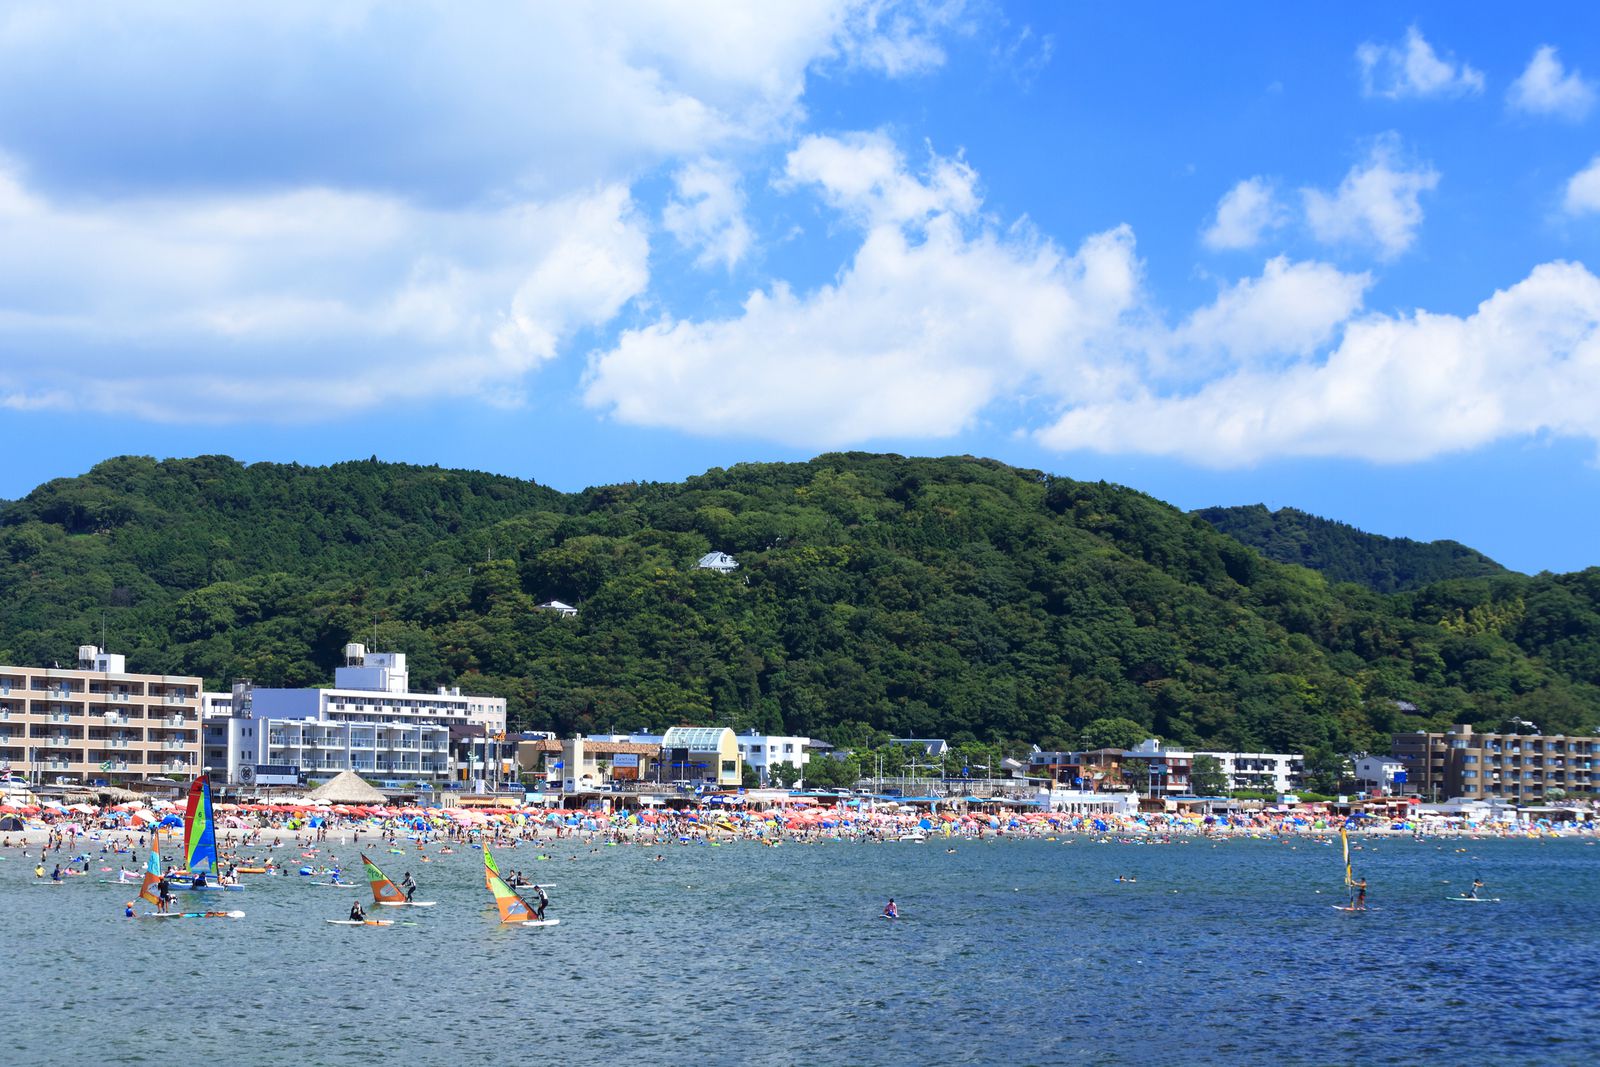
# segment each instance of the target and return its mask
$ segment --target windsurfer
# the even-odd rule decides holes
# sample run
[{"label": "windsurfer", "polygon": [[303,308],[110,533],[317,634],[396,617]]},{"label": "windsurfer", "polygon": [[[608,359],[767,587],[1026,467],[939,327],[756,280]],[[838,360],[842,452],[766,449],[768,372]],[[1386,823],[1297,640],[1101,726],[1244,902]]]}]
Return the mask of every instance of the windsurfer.
[{"label": "windsurfer", "polygon": [[1357,893],[1355,902],[1353,906],[1355,910],[1366,910],[1367,882],[1365,878],[1362,878],[1355,883]]},{"label": "windsurfer", "polygon": [[410,872],[406,870],[398,887],[405,892],[406,899],[409,903],[412,900],[417,887]]}]

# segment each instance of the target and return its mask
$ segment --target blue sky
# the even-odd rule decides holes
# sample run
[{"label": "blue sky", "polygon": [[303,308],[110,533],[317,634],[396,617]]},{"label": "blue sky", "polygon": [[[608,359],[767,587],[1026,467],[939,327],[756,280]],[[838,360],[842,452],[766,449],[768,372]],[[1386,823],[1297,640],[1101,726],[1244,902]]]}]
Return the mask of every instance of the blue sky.
[{"label": "blue sky", "polygon": [[1389,535],[1458,539],[1528,572],[1600,565],[1600,261],[1600,14],[1578,4],[1506,12],[1495,5],[1120,5],[820,0],[805,4],[458,5],[417,3],[157,5],[0,3],[0,498],[122,453],[321,463],[368,456],[513,473],[565,489],[628,479],[670,480],[739,461],[801,459],[832,449],[985,455],[1074,477],[1119,481],[1179,505],[1287,504]]}]

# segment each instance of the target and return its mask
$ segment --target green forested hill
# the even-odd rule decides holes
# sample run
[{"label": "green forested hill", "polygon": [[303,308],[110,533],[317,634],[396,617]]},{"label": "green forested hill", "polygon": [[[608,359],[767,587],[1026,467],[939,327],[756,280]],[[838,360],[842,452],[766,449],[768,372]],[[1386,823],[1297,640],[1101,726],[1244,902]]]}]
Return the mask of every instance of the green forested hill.
[{"label": "green forested hill", "polygon": [[1197,510],[1194,514],[1277,562],[1298,564],[1318,571],[1334,582],[1354,581],[1384,593],[1417,589],[1437,581],[1458,578],[1483,577],[1507,573],[1498,563],[1471,548],[1451,540],[1425,542],[1369,534],[1349,525],[1285,507],[1274,512],[1259,504],[1239,507],[1216,507]]},{"label": "green forested hill", "polygon": [[[319,468],[197,460],[116,459],[0,507],[0,662],[64,660],[102,629],[134,669],[197,672],[217,687],[244,675],[264,684],[326,684],[344,641],[359,638],[409,653],[415,688],[449,682],[507,696],[518,724],[569,732],[712,722],[855,741],[871,732],[1071,745],[1091,720],[1125,716],[1172,740],[1243,748],[1382,747],[1389,731],[1464,721],[1495,725],[1514,714],[1556,731],[1600,724],[1600,570],[1533,578],[1512,574],[1452,580],[1390,597],[1269,560],[1203,521],[1127,488],[1057,478],[984,460],[842,454],[799,464],[738,465],[673,484],[623,484],[566,495],[511,478],[364,461]],[[711,548],[733,553],[742,566],[727,577],[693,566]],[[534,605],[554,597],[580,606],[579,618],[565,620]]]}]

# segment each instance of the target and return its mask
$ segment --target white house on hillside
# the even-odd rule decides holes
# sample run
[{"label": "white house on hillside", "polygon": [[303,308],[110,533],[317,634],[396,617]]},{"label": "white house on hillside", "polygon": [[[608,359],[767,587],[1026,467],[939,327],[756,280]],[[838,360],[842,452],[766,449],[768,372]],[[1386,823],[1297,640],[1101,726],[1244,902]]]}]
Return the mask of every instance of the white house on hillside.
[{"label": "white house on hillside", "polygon": [[577,617],[578,613],[577,608],[557,600],[553,600],[536,605],[540,609],[554,612],[565,618]]},{"label": "white house on hillside", "polygon": [[729,573],[738,568],[739,564],[732,556],[720,551],[712,551],[700,558],[696,565],[700,569],[710,569],[724,574]]}]

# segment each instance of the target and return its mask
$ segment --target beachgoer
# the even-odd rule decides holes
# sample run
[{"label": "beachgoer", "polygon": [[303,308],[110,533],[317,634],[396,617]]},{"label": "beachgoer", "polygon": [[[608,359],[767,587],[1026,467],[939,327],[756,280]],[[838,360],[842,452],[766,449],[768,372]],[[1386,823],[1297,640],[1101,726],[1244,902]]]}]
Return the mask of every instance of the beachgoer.
[{"label": "beachgoer", "polygon": [[164,874],[157,883],[157,893],[158,899],[157,904],[158,912],[166,912],[169,908],[172,897],[170,882]]},{"label": "beachgoer", "polygon": [[359,900],[353,902],[350,910],[349,917],[350,921],[361,922],[365,920],[365,912]]},{"label": "beachgoer", "polygon": [[52,872],[51,877],[54,882],[62,882],[62,871],[59,863],[58,862]]},{"label": "beachgoer", "polygon": [[883,909],[883,916],[893,919],[898,919],[898,909],[895,900],[891,897]]},{"label": "beachgoer", "polygon": [[207,885],[207,878],[204,870],[194,873],[191,884],[191,888],[196,889],[204,889]]}]

